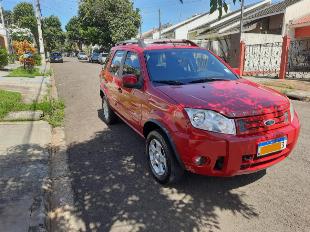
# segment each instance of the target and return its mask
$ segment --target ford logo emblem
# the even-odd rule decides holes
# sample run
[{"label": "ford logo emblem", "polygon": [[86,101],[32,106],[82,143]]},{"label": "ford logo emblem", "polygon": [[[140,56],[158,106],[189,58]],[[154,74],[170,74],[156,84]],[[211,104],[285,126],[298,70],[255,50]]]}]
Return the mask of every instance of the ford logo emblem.
[{"label": "ford logo emblem", "polygon": [[275,124],[275,120],[271,119],[267,120],[263,123],[267,126],[271,126]]}]

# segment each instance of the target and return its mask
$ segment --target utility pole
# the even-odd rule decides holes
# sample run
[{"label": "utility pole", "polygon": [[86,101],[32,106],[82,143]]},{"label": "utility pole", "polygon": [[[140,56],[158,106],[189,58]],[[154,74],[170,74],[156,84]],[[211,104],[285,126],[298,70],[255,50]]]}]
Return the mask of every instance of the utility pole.
[{"label": "utility pole", "polygon": [[159,16],[158,14],[159,18],[159,39],[161,39],[161,26],[162,28],[161,23],[161,12],[159,8],[158,10],[158,12]]},{"label": "utility pole", "polygon": [[244,11],[244,0],[242,0],[241,3],[241,12],[240,27],[240,43],[242,40],[243,29],[243,25]]},{"label": "utility pole", "polygon": [[141,19],[140,24],[139,30],[140,38],[141,40],[142,38],[142,21]]},{"label": "utility pole", "polygon": [[39,0],[36,0],[35,8],[36,12],[36,16],[38,29],[39,43],[39,51],[42,59],[42,63],[45,63],[45,54],[43,38],[42,34],[41,19],[41,15],[40,4]]},{"label": "utility pole", "polygon": [[10,53],[11,50],[10,49],[9,39],[8,41],[9,34],[6,28],[4,18],[2,6],[2,0],[0,0],[0,13],[1,17],[2,27],[4,29],[6,33],[5,38],[5,45],[8,49]]}]

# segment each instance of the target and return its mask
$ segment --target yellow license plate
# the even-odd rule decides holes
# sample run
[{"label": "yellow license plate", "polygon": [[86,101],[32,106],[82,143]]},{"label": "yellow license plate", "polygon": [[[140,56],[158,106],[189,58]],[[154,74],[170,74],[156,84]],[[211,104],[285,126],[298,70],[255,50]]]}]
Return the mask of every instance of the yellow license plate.
[{"label": "yellow license plate", "polygon": [[287,138],[285,137],[281,137],[283,138],[280,138],[263,142],[258,145],[258,149],[257,156],[260,157],[266,155],[283,150],[286,148],[287,142]]}]

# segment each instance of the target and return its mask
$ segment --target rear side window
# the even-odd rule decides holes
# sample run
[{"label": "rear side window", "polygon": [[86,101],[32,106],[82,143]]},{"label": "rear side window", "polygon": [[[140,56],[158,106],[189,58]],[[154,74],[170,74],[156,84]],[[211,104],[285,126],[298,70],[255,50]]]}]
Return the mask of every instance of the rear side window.
[{"label": "rear side window", "polygon": [[117,51],[115,54],[111,63],[111,65],[109,70],[112,75],[119,76],[120,72],[120,69],[123,57],[125,53],[125,51]]},{"label": "rear side window", "polygon": [[138,55],[136,53],[132,52],[128,52],[126,56],[125,62],[123,68],[123,75],[133,74],[134,75],[138,77],[140,76],[141,70]]}]

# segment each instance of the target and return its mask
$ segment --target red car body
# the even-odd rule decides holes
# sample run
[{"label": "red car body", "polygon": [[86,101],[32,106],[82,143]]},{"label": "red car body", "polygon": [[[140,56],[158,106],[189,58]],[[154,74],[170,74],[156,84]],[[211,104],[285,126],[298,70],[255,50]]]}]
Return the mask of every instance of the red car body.
[{"label": "red car body", "polygon": [[[169,140],[179,163],[183,168],[194,173],[216,176],[231,176],[259,171],[277,163],[286,158],[292,151],[298,138],[300,126],[296,112],[293,120],[288,120],[283,117],[290,117],[290,103],[287,97],[276,91],[241,78],[233,81],[218,81],[177,86],[173,85],[166,85],[156,86],[151,82],[143,52],[150,50],[193,48],[198,48],[191,45],[177,45],[173,44],[151,45],[143,47],[133,44],[126,44],[112,48],[109,60],[100,75],[100,91],[101,97],[106,96],[114,112],[133,129],[144,138],[154,128],[160,128]],[[134,52],[138,54],[143,78],[143,83],[140,89],[127,88],[122,85],[123,79],[111,74],[108,68],[111,64],[111,59],[118,50]],[[234,119],[236,127],[236,135],[224,134],[198,129],[192,126],[184,108],[208,109],[219,113],[229,118]],[[258,143],[275,139],[282,137],[287,137],[287,145],[285,149],[262,157],[257,157]],[[199,156],[206,157],[203,165],[196,164],[195,159]],[[267,126],[263,123],[270,118],[276,121],[273,126]],[[229,70],[235,73],[233,69],[221,60]]]}]

